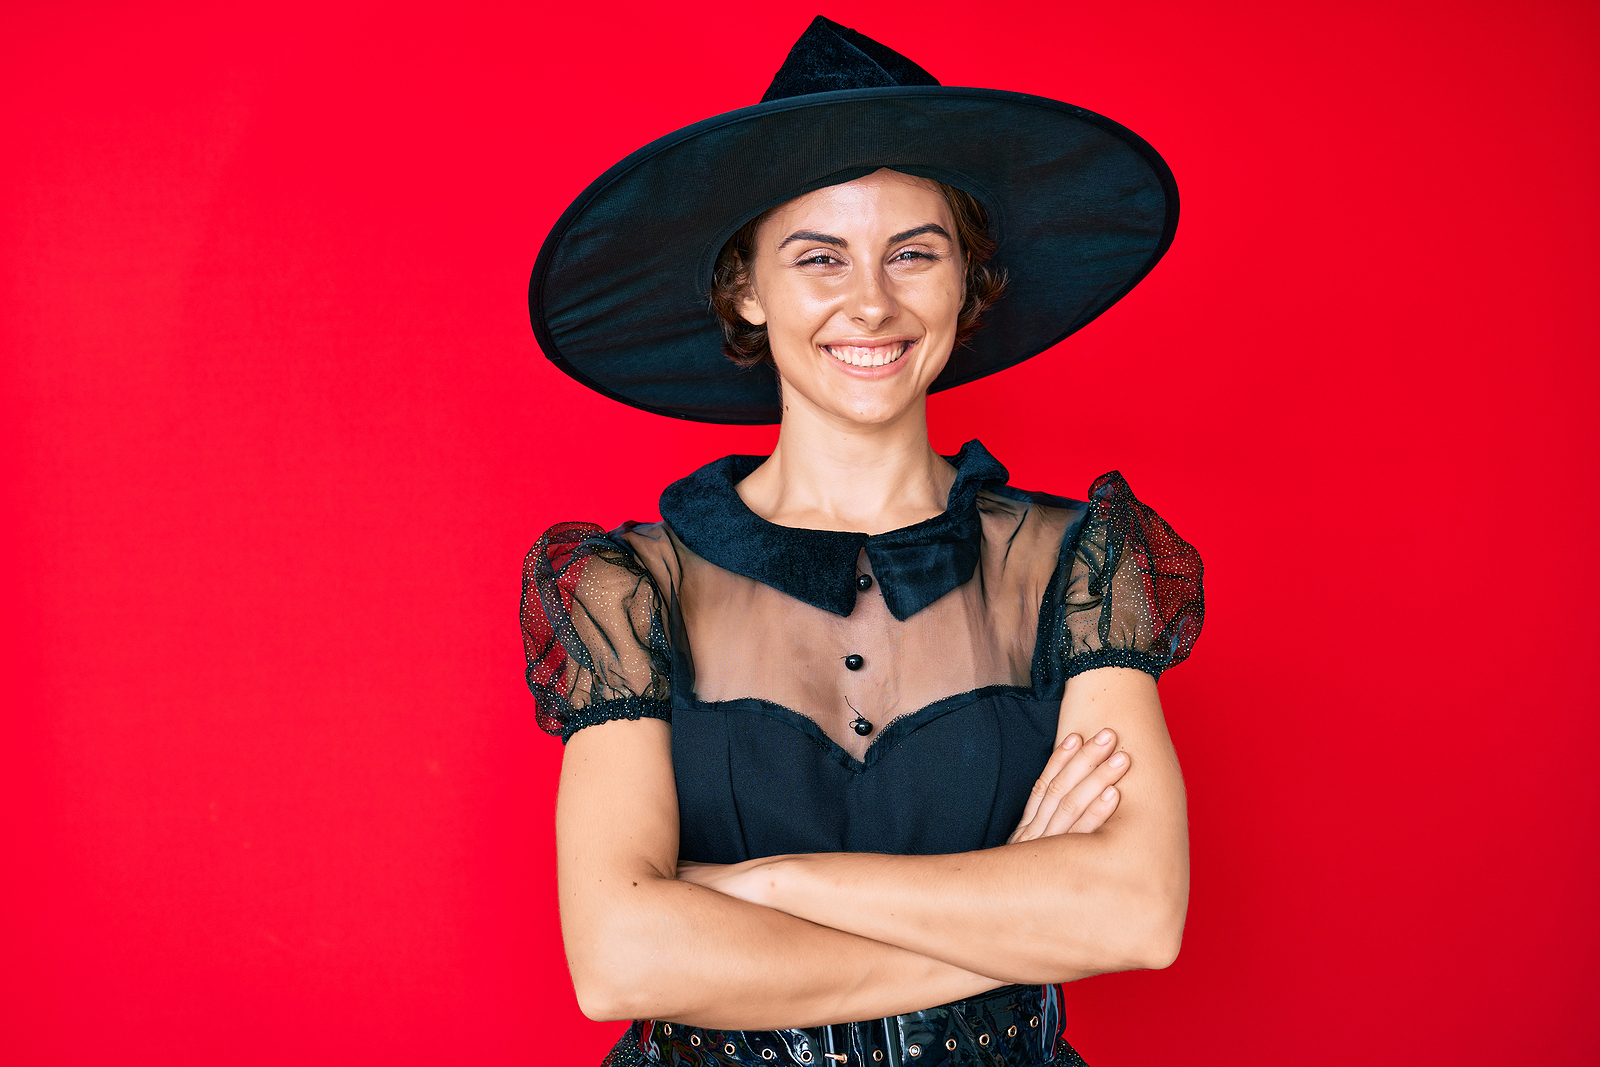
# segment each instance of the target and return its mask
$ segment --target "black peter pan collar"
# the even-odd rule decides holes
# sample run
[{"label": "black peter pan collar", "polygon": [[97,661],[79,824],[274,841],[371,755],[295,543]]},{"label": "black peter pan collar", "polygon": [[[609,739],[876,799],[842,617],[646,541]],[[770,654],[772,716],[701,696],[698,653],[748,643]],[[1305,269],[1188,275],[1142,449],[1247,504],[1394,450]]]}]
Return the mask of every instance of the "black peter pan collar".
[{"label": "black peter pan collar", "polygon": [[984,484],[1008,481],[1008,471],[975,439],[947,458],[958,470],[944,513],[911,526],[879,534],[794,528],[772,524],[753,513],[735,491],[736,484],[756,469],[766,457],[731,454],[668,486],[660,498],[661,516],[689,549],[716,566],[767,585],[804,602],[842,616],[849,616],[858,600],[857,559],[864,548],[890,613],[902,621],[970,579],[980,558],[981,524],[975,497]]}]

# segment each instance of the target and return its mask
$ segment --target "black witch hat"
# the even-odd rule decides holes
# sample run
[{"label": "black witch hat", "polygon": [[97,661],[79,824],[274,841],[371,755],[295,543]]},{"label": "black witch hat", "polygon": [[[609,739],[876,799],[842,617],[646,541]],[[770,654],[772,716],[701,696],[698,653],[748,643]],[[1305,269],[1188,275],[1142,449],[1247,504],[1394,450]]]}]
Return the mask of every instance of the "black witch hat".
[{"label": "black witch hat", "polygon": [[753,424],[779,421],[778,395],[772,367],[738,368],[721,352],[722,332],[707,303],[716,256],[727,239],[750,218],[802,194],[888,168],[950,184],[974,196],[987,209],[997,246],[992,264],[1005,270],[1011,281],[977,333],[954,353],[931,390],[950,388],[1004,369],[1050,348],[1106,310],[1147,274],[1171,243],[1179,212],[1176,187],[1168,166],[1144,140],[1111,120],[1065,103],[1017,92],[944,86],[911,60],[856,32],[818,16],[796,43],[760,103],[695,123],[640,148],[597,179],[565,211],[542,246],[528,296],[533,327],[542,349],[558,367],[591,389],[643,410],[696,421]]}]

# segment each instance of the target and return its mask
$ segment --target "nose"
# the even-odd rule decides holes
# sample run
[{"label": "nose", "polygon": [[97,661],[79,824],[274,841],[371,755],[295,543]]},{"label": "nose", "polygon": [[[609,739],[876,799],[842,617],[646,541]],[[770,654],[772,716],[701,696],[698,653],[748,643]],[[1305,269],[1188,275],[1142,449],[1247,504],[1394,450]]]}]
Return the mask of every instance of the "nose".
[{"label": "nose", "polygon": [[894,296],[891,283],[882,264],[863,265],[852,274],[846,309],[850,319],[869,331],[874,331],[898,314],[898,304]]}]

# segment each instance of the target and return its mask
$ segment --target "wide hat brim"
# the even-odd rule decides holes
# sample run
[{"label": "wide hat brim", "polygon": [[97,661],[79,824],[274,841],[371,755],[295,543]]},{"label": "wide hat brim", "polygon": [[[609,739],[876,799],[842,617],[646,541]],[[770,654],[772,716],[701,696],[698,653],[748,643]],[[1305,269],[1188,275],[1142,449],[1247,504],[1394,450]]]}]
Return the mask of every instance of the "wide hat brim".
[{"label": "wide hat brim", "polygon": [[885,167],[945,182],[972,194],[987,208],[997,248],[992,263],[1008,272],[1009,284],[969,343],[958,346],[930,391],[947,389],[1005,369],[1050,348],[1103,313],[1149,272],[1171,243],[1179,214],[1172,172],[1142,138],[1105,117],[1055,100],[1009,91],[929,85],[842,89],[775,100],[725,113],[676,131],[636,151],[593,182],[561,216],[541,249],[530,283],[530,313],[537,339],[550,361],[591,389],[645,411],[697,421],[739,424],[777,423],[780,415],[775,374],[769,365],[739,369],[721,351],[722,331],[707,302],[715,258],[731,234],[759,213],[809,191],[854,179]]}]

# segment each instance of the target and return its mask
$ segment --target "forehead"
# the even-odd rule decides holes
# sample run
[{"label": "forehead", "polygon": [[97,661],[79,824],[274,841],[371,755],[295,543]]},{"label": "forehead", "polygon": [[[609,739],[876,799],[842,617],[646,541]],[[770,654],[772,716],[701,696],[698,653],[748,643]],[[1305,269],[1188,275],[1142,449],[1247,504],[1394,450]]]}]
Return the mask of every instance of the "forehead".
[{"label": "forehead", "polygon": [[848,237],[847,229],[865,238],[882,229],[884,236],[925,223],[938,223],[953,233],[953,220],[947,200],[937,184],[928,179],[884,169],[853,181],[818,189],[778,206],[760,228],[762,237],[804,229]]}]

